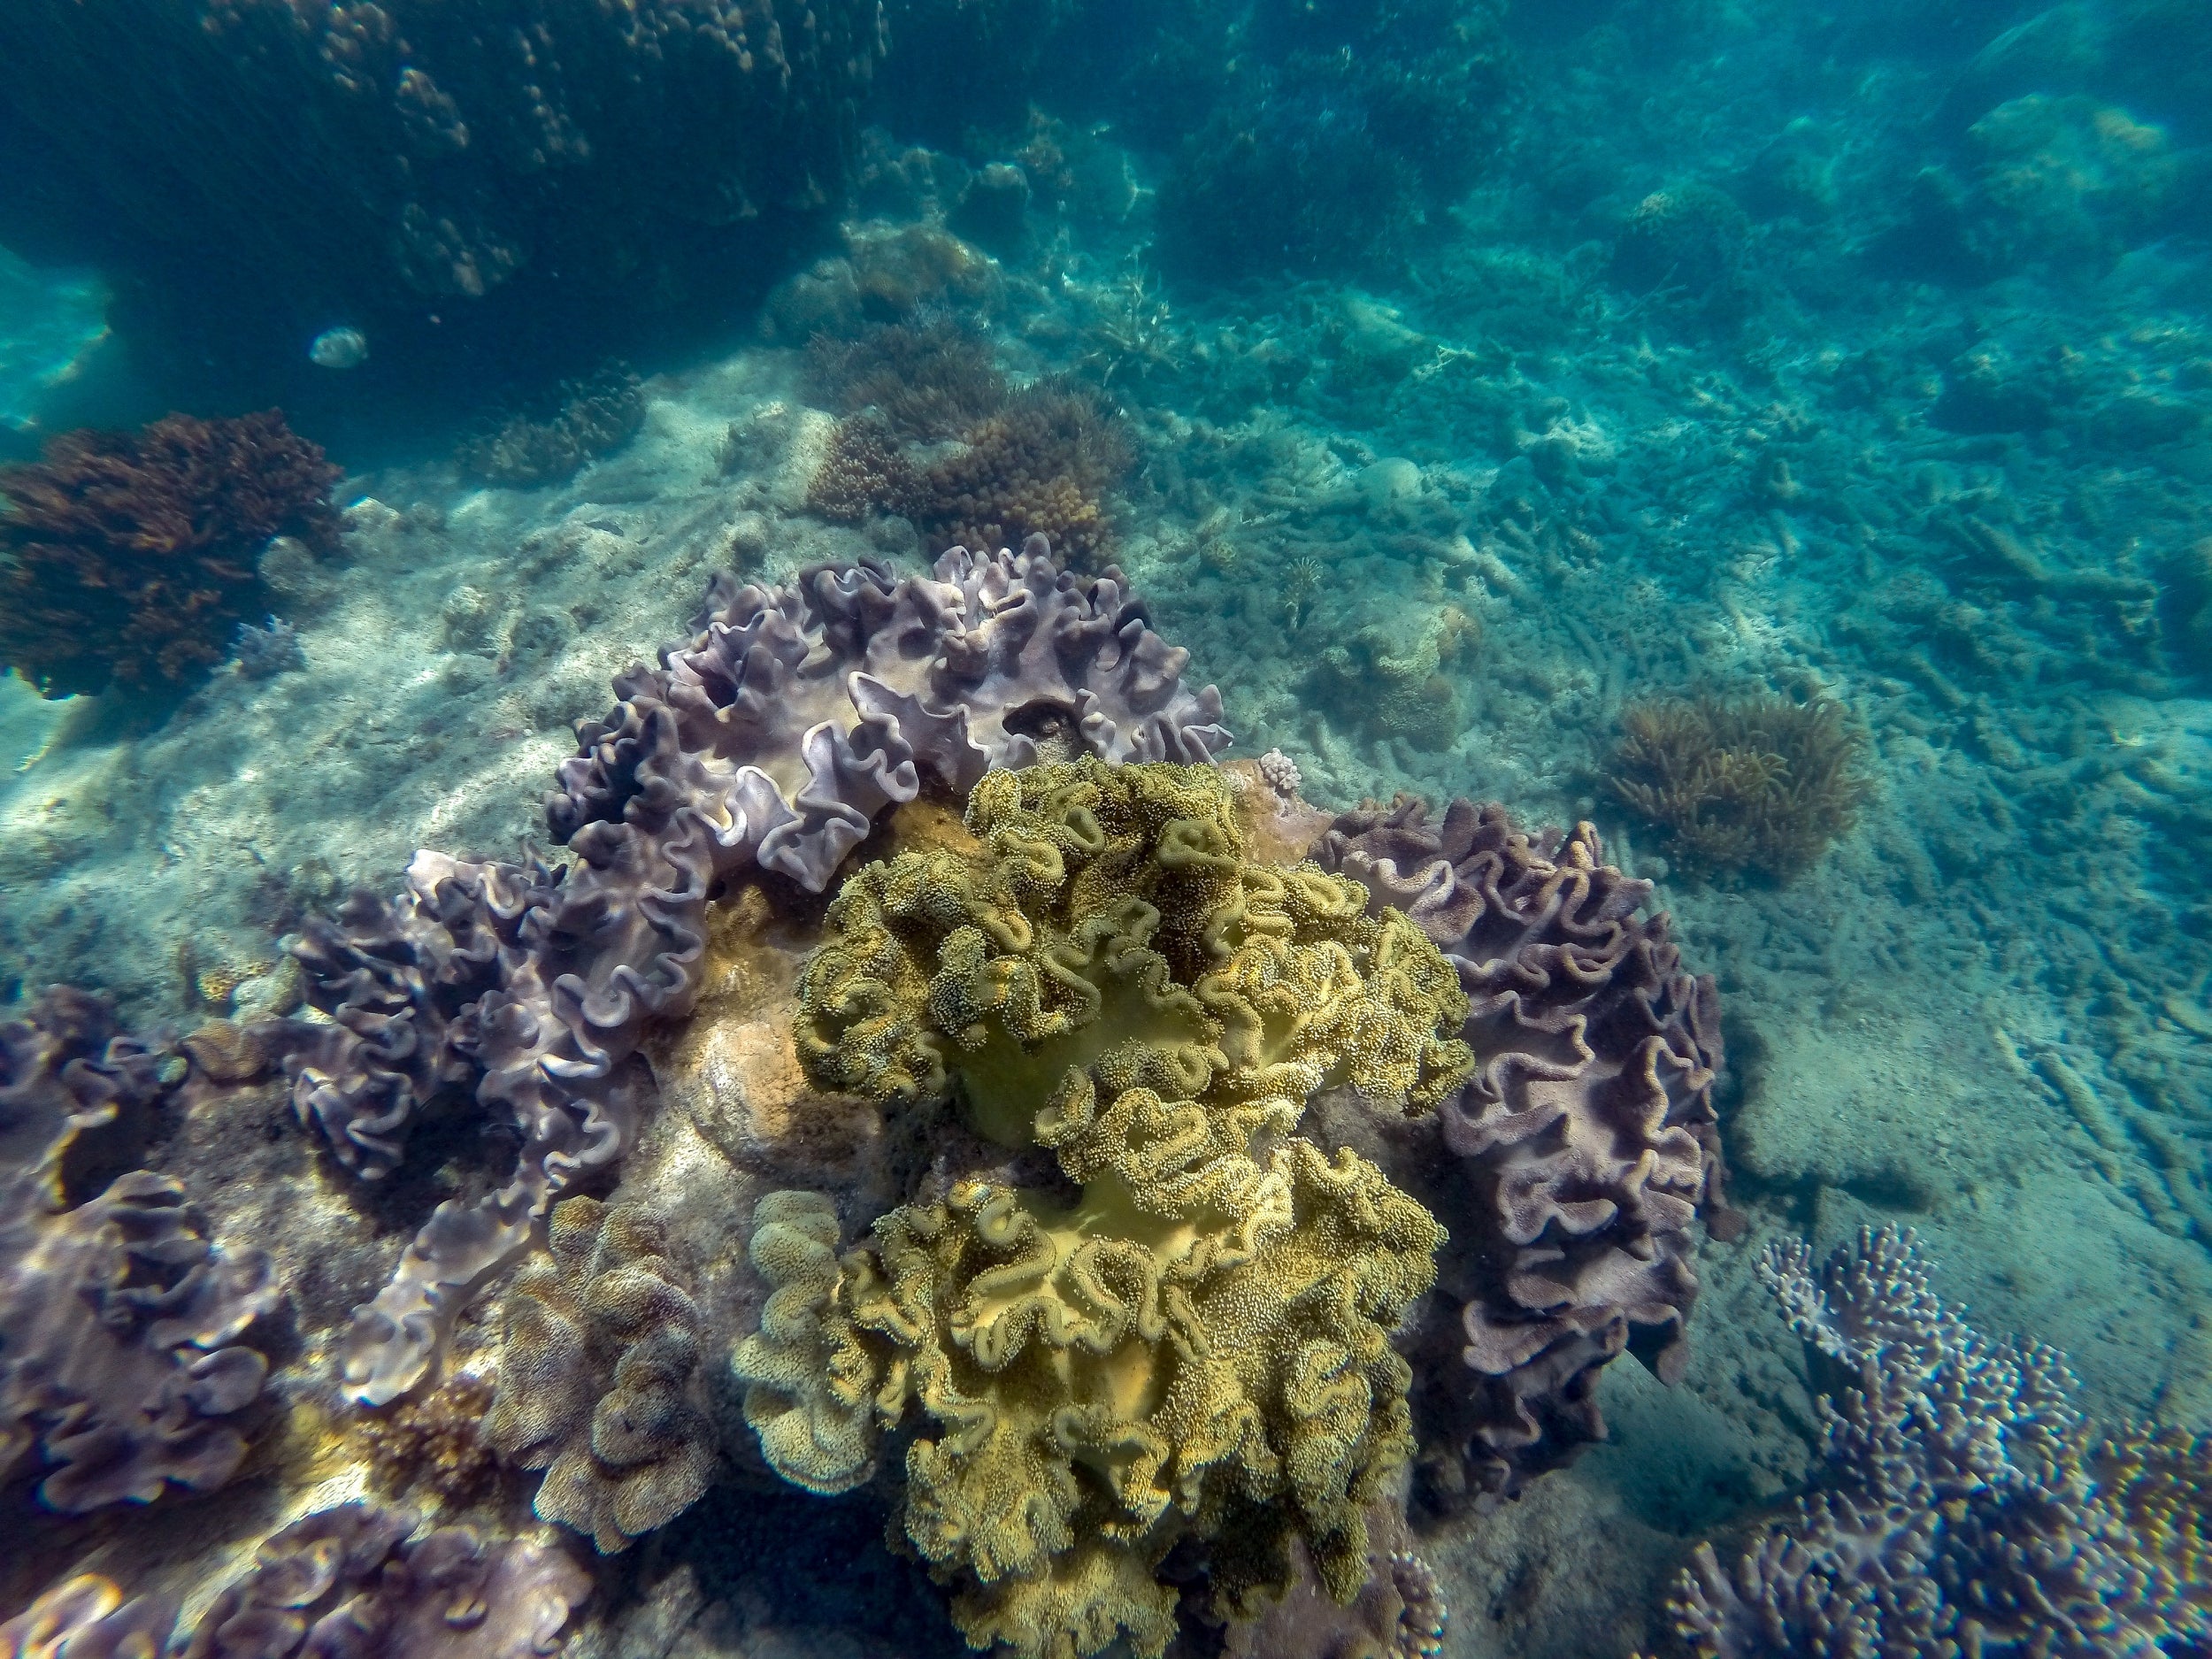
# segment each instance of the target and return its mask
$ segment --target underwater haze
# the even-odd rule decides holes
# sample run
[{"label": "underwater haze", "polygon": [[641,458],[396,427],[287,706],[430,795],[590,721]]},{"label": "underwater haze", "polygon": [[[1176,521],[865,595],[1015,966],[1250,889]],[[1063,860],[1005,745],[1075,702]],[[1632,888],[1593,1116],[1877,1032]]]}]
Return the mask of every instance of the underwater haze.
[{"label": "underwater haze", "polygon": [[12,0],[0,9],[0,1659],[2140,1659],[2212,1655],[2212,10],[2195,0]]}]

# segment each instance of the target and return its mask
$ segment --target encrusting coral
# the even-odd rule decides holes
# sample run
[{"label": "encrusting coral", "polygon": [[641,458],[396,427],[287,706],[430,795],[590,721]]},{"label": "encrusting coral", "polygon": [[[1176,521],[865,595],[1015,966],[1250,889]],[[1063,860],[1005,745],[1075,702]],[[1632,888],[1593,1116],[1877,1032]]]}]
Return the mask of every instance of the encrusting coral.
[{"label": "encrusting coral", "polygon": [[262,1252],[216,1244],[178,1181],[140,1169],[116,1175],[163,1089],[160,1057],[133,1039],[113,1035],[111,1012],[98,1000],[66,991],[50,993],[0,1030],[0,1481],[39,1455],[47,1469],[38,1494],[50,1509],[77,1514],[117,1502],[153,1502],[173,1486],[202,1492],[224,1485],[238,1469],[248,1447],[238,1417],[259,1397],[269,1364],[262,1353],[238,1340],[279,1304],[282,1294]]},{"label": "encrusting coral", "polygon": [[2056,1352],[2040,1345],[1985,1340],[1932,1293],[1909,1231],[1865,1230],[1816,1272],[1809,1248],[1793,1239],[1770,1248],[1761,1269],[1798,1333],[1842,1384],[1820,1407],[1826,1463],[1820,1487],[1759,1533],[1731,1566],[1701,1544],[1669,1604],[1676,1635],[1700,1659],[1812,1659],[1816,1655],[1878,1653],[1928,1659],[1962,1652],[2033,1654],[2081,1659],[2200,1651],[2212,1632],[2212,1576],[2208,1576],[2205,1437],[2133,1430],[2103,1440],[2070,1401],[2076,1381]]},{"label": "encrusting coral", "polygon": [[576,855],[567,865],[470,861],[420,851],[398,903],[357,893],[335,918],[309,921],[296,949],[310,1002],[330,1018],[273,1026],[303,1119],[320,1125],[341,1157],[370,1176],[395,1166],[415,1115],[440,1088],[473,1088],[478,1102],[522,1132],[514,1175],[483,1201],[441,1204],[376,1299],[357,1310],[340,1363],[349,1396],[372,1406],[394,1401],[429,1377],[453,1317],[489,1277],[528,1248],[545,1210],[571,1183],[612,1165],[634,1137],[649,1083],[636,1049],[648,1024],[687,1015],[697,993],[706,908],[718,883],[756,868],[819,892],[883,810],[933,786],[961,795],[992,766],[1027,764],[1048,750],[1121,760],[1203,760],[1228,746],[1217,693],[1181,683],[1187,656],[1155,634],[1116,571],[1085,579],[1061,571],[1041,537],[1017,553],[947,552],[931,574],[896,579],[879,562],[807,566],[790,585],[769,589],[718,576],[691,638],[617,678],[621,703],[603,721],[588,721],[546,803],[549,830]]},{"label": "encrusting coral", "polygon": [[1407,1179],[1454,1219],[1455,1242],[1441,1262],[1442,1289],[1464,1306],[1450,1340],[1465,1367],[1436,1352],[1418,1395],[1432,1499],[1461,1491],[1505,1494],[1606,1433],[1594,1391],[1601,1368],[1626,1349],[1670,1383],[1686,1364],[1686,1325],[1697,1292],[1692,1221],[1726,1240],[1743,1225],[1726,1202],[1712,1089],[1724,1058],[1716,984],[1684,972],[1664,915],[1638,916],[1652,888],[1609,864],[1593,826],[1527,835],[1498,807],[1455,800],[1434,826],[1423,802],[1402,796],[1388,810],[1369,807],[1339,817],[1312,850],[1318,863],[1362,883],[1379,914],[1408,916],[1444,952],[1470,1000],[1460,1034],[1475,1058],[1473,1074],[1436,1115],[1444,1157],[1424,1159]]},{"label": "encrusting coral", "polygon": [[800,1485],[835,1491],[867,1477],[875,1435],[907,1425],[905,1536],[954,1592],[954,1616],[973,1646],[1002,1641],[1032,1658],[1096,1653],[1124,1632],[1137,1653],[1157,1656],[1174,1631],[1175,1592],[1154,1575],[1179,1538],[1205,1541],[1217,1610],[1246,1613],[1291,1581],[1291,1541],[1302,1540],[1328,1593],[1348,1601],[1369,1576],[1364,1507],[1411,1450],[1407,1369],[1388,1333],[1432,1279],[1442,1229],[1368,1161],[1292,1136],[1315,1089],[1344,1083],[1386,1108],[1425,1111],[1463,1079],[1469,1056],[1452,1036],[1464,1004],[1447,964],[1402,916],[1367,917],[1365,890],[1307,865],[1279,871],[1248,862],[1232,789],[1214,768],[1085,761],[987,774],[971,792],[965,822],[978,847],[904,853],[848,879],[802,982],[797,1053],[811,1080],[912,1112],[954,1107],[971,1132],[1009,1150],[1048,1149],[1065,1190],[970,1176],[879,1219],[872,1241],[829,1263],[834,1225],[818,1204],[785,1195],[764,1206],[755,1256],[774,1287],[762,1330],[733,1359],[765,1454]]},{"label": "encrusting coral", "polygon": [[1812,864],[1833,838],[1849,828],[1868,787],[1861,770],[1864,743],[1839,705],[1823,699],[1800,703],[1769,693],[1727,700],[1712,697],[1632,704],[1621,713],[1624,739],[1614,755],[1607,784],[1612,795],[1664,832],[1667,847],[1688,867],[1711,874],[1749,871],[1783,880]]},{"label": "encrusting coral", "polygon": [[236,419],[204,420],[173,414],[135,433],[80,431],[54,439],[40,461],[0,470],[0,668],[12,667],[48,697],[104,691],[111,684],[148,690],[183,683],[226,657],[242,625],[263,620],[272,607],[256,563],[273,538],[287,534],[323,553],[337,547],[338,518],[329,495],[341,472],[273,410]]},{"label": "encrusting coral", "polygon": [[710,1425],[693,1393],[699,1356],[699,1312],[679,1267],[667,1257],[663,1230],[653,1215],[636,1205],[608,1206],[580,1195],[554,1207],[549,1228],[550,1260],[534,1260],[522,1270],[508,1296],[497,1392],[483,1429],[488,1441],[520,1467],[546,1471],[534,1505],[538,1515],[592,1537],[602,1553],[616,1553],[687,1509],[705,1490],[715,1463]]}]

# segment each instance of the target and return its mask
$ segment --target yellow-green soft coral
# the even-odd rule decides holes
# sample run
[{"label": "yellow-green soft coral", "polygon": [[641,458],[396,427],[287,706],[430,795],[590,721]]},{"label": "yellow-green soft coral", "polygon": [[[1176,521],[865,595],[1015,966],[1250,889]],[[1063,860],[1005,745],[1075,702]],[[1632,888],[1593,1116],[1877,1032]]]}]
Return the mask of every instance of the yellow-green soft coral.
[{"label": "yellow-green soft coral", "polygon": [[1248,864],[1226,783],[1210,768],[1086,763],[987,775],[968,807],[978,853],[915,852],[857,872],[830,910],[829,934],[803,980],[799,1054],[814,1081],[897,1103],[957,1100],[973,1128],[1008,1147],[1048,1146],[1081,1194],[1076,1203],[980,1179],[880,1218],[872,1242],[828,1263],[837,1230],[825,1202],[788,1194],[763,1201],[754,1257],[776,1291],[735,1363],[768,1459],[801,1485],[836,1491],[865,1478],[876,1433],[910,1423],[904,1528],[917,1549],[957,1588],[953,1609],[970,1642],[1042,1657],[1096,1653],[1125,1632],[1136,1652],[1156,1656],[1174,1632],[1175,1593],[1153,1573],[1179,1537],[1211,1540],[1214,1594],[1226,1613],[1288,1578],[1290,1537],[1303,1535],[1331,1592],[1348,1599],[1366,1573],[1363,1505],[1409,1448],[1406,1369],[1387,1333],[1431,1281],[1442,1230],[1366,1161],[1290,1136],[1313,1089],[1340,1081],[1418,1111],[1457,1084],[1470,1060],[1454,1039],[1466,1006],[1451,968],[1409,923],[1364,918],[1364,890],[1308,865],[1283,872]]}]

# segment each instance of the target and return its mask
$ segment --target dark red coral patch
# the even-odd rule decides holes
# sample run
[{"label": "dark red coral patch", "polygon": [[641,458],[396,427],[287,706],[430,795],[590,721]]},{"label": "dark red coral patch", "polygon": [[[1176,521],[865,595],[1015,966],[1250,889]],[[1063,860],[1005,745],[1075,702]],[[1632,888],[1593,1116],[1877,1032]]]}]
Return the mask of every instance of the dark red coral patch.
[{"label": "dark red coral patch", "polygon": [[319,552],[335,549],[340,526],[330,493],[342,471],[273,410],[234,419],[202,419],[175,413],[134,433],[79,431],[54,439],[40,461],[0,470],[0,668],[13,668],[48,696],[182,684],[224,658],[241,622],[261,619],[269,608],[256,562],[273,537],[290,534]]}]

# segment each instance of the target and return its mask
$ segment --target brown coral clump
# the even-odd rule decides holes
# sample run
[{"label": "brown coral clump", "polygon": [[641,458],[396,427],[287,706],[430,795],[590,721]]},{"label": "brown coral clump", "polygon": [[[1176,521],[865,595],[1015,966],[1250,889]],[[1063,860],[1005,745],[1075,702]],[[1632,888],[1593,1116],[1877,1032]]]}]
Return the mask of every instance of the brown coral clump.
[{"label": "brown coral clump", "polygon": [[926,468],[918,480],[913,511],[933,551],[958,544],[980,549],[1019,546],[1031,534],[1044,534],[1064,559],[1076,567],[1097,567],[1111,552],[1114,537],[1106,496],[1134,465],[1135,449],[1122,419],[1090,393],[1048,380],[1018,392],[1002,412],[969,431],[964,449]]},{"label": "brown coral clump", "polygon": [[0,520],[0,659],[50,697],[182,682],[224,659],[239,625],[263,618],[270,605],[255,563],[273,537],[293,535],[321,552],[335,549],[340,526],[329,495],[341,471],[273,410],[240,418],[204,420],[177,413],[134,433],[80,431],[55,439],[39,462],[0,469],[0,492],[8,501]]},{"label": "brown coral clump", "polygon": [[931,442],[956,435],[998,411],[1008,395],[1004,379],[992,361],[989,345],[977,328],[949,312],[931,311],[910,321],[872,325],[851,340],[818,334],[808,349],[807,376],[810,389],[844,416],[872,408],[902,437]]},{"label": "brown coral clump", "polygon": [[1865,741],[1839,704],[1819,698],[1801,703],[1769,693],[1732,699],[1668,700],[1632,704],[1622,712],[1623,740],[1614,755],[1608,786],[1613,795],[1663,830],[1682,864],[1709,875],[1748,872],[1784,880],[1814,864],[1833,837],[1847,830],[1870,787],[1861,770]]},{"label": "brown coral clump", "polygon": [[858,522],[878,509],[902,513],[910,506],[915,489],[914,470],[881,420],[866,414],[841,419],[833,429],[825,458],[813,475],[809,487],[808,506],[824,517],[838,522]]},{"label": "brown coral clump", "polygon": [[494,1401],[494,1387],[485,1378],[461,1372],[426,1393],[406,1398],[383,1413],[366,1417],[363,1426],[372,1469],[380,1485],[394,1496],[426,1490],[448,1508],[464,1508],[485,1494],[496,1472],[496,1459],[481,1430]]}]

